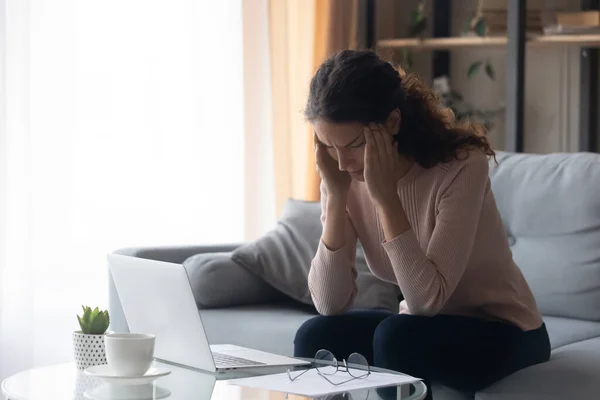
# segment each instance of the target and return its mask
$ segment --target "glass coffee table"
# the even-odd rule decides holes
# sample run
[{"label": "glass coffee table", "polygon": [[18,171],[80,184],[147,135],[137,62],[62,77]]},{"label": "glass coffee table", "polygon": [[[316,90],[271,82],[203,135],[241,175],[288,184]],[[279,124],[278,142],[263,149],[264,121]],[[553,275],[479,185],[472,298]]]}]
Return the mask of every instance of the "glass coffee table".
[{"label": "glass coffee table", "polygon": [[[286,368],[279,367],[255,369],[242,372],[210,374],[172,364],[155,361],[154,367],[170,369],[171,373],[150,383],[139,385],[127,385],[109,382],[77,370],[74,363],[68,363],[35,368],[18,373],[2,381],[2,394],[9,400],[80,400],[84,399],[99,400],[149,400],[168,399],[178,400],[182,399],[207,400],[256,400],[260,399],[279,400],[303,400],[311,398],[278,392],[237,386],[226,383],[225,380],[253,376],[285,372]],[[426,387],[421,381],[394,387],[356,391],[322,397],[316,399],[341,400],[347,399],[360,400],[416,400],[425,399]],[[371,367],[372,371],[396,373],[392,371]]]}]

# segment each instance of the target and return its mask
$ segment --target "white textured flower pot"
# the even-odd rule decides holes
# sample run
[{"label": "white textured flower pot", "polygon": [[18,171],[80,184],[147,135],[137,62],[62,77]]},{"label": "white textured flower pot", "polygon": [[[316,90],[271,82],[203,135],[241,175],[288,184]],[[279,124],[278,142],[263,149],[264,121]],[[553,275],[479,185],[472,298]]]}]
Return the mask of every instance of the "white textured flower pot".
[{"label": "white textured flower pot", "polygon": [[92,334],[85,334],[80,331],[75,331],[73,334],[73,345],[75,361],[78,369],[82,370],[91,366],[107,364],[106,357],[104,339],[105,334],[94,335]]}]

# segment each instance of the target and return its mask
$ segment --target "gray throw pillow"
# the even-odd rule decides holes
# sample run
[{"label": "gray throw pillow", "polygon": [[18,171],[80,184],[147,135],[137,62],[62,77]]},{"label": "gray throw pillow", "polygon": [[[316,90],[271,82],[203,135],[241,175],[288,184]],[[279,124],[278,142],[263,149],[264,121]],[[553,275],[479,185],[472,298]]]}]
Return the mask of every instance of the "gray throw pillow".
[{"label": "gray throw pillow", "polygon": [[218,308],[249,304],[266,303],[286,298],[284,295],[255,274],[232,261],[230,253],[205,253],[192,256],[185,260],[183,264],[187,272],[195,299],[199,308]]},{"label": "gray throw pillow", "polygon": [[[288,200],[275,228],[256,240],[248,243],[233,251],[232,256],[233,260],[259,276],[279,291],[298,301],[309,305],[313,305],[308,286],[307,278],[312,260],[315,256],[322,232],[320,203],[295,200]],[[397,312],[400,292],[398,286],[383,281],[374,276],[368,268],[361,246],[358,244],[356,261],[358,293],[352,308],[367,309],[382,308]]]}]

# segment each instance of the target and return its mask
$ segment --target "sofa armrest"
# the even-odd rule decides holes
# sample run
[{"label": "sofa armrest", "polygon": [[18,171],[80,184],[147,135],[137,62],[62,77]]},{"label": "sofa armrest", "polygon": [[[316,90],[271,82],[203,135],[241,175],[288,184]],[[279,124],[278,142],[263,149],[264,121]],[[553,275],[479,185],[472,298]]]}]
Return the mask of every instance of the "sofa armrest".
[{"label": "sofa armrest", "polygon": [[[173,263],[182,263],[188,258],[194,255],[202,253],[210,253],[229,252],[234,250],[242,244],[230,244],[185,246],[134,247],[128,248],[121,248],[112,253]],[[110,317],[110,325],[109,329],[117,333],[129,332],[129,328],[127,324],[119,297],[116,290],[112,276],[109,270],[108,275],[108,309]]]},{"label": "sofa armrest", "polygon": [[232,243],[230,244],[226,244],[186,246],[170,246],[148,247],[134,247],[115,250],[114,253],[124,255],[142,258],[175,263],[182,263],[188,258],[194,255],[202,253],[212,253],[231,252],[243,244],[239,243]]}]

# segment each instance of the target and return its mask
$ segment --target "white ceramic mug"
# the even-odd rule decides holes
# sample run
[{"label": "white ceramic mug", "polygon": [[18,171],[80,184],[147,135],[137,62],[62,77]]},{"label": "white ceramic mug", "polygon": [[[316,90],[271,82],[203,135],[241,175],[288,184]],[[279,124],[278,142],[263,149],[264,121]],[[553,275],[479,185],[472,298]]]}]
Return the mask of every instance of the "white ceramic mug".
[{"label": "white ceramic mug", "polygon": [[113,333],[105,335],[105,349],[107,362],[116,375],[123,376],[143,376],[149,369],[153,360],[155,344],[155,335],[151,334],[135,333]]}]

